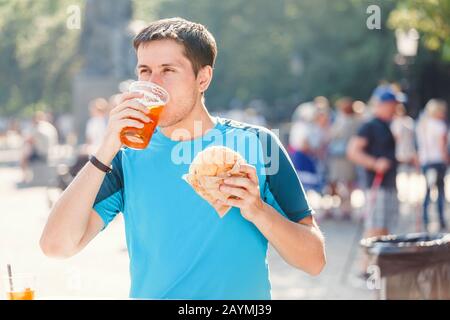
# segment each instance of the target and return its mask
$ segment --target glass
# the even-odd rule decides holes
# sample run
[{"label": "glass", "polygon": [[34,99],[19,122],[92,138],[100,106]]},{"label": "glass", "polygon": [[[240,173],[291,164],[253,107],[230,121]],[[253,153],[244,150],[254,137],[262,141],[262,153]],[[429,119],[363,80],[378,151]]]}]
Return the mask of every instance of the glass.
[{"label": "glass", "polygon": [[145,149],[148,145],[159,120],[160,115],[164,107],[169,102],[169,94],[162,88],[154,83],[143,81],[136,81],[130,84],[129,91],[132,92],[137,92],[145,94],[143,98],[136,99],[137,101],[146,107],[146,115],[153,121],[149,123],[144,123],[144,128],[125,127],[120,134],[121,142],[128,147],[134,149]]},{"label": "glass", "polygon": [[6,297],[7,300],[35,300],[36,282],[36,277],[31,274],[14,274],[12,277],[8,276],[3,276],[3,285],[5,289]]}]

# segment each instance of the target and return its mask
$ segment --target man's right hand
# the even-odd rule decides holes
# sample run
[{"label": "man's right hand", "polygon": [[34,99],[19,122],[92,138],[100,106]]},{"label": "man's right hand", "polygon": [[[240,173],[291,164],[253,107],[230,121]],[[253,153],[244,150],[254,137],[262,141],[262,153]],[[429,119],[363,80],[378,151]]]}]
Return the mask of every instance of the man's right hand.
[{"label": "man's right hand", "polygon": [[391,161],[389,159],[382,157],[376,159],[372,169],[377,173],[382,174],[383,174],[390,169],[391,165]]},{"label": "man's right hand", "polygon": [[120,138],[121,131],[126,127],[143,128],[144,124],[152,121],[145,113],[145,107],[136,100],[138,98],[143,98],[143,93],[127,92],[120,95],[118,104],[115,108],[111,110],[109,117],[106,133],[103,139],[103,143],[97,152],[96,157],[105,164],[109,164],[120,149],[122,145]]},{"label": "man's right hand", "polygon": [[[95,200],[106,174],[88,163],[80,171],[51,210],[47,223],[41,237],[40,245],[44,253],[48,256],[63,258],[71,257],[84,248],[101,230],[104,226],[104,222],[94,209]],[[99,160],[106,165],[110,165],[112,161],[121,148],[120,133],[125,127],[143,128],[143,123],[151,121],[145,114],[145,107],[134,99],[143,97],[138,93],[125,93],[120,96],[119,104],[111,111],[106,132],[101,145],[94,155]]]}]

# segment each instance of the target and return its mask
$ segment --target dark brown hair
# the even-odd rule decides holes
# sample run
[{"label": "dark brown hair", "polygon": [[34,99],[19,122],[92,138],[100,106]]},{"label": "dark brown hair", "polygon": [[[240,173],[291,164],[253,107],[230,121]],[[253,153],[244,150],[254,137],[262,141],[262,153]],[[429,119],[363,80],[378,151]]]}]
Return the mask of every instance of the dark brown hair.
[{"label": "dark brown hair", "polygon": [[185,55],[191,62],[195,75],[197,75],[199,70],[203,67],[207,65],[214,67],[217,51],[217,46],[214,38],[210,32],[203,25],[180,18],[171,18],[169,19],[164,19],[153,22],[138,34],[134,39],[133,44],[136,52],[140,45],[157,40],[171,39],[184,46]]}]

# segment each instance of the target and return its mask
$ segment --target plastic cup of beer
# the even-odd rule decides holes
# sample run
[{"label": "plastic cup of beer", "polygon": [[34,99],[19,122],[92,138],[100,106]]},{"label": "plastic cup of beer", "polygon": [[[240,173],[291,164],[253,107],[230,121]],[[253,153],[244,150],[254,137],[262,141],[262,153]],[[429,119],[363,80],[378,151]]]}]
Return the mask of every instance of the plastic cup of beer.
[{"label": "plastic cup of beer", "polygon": [[5,288],[6,298],[8,300],[35,300],[36,282],[36,277],[32,274],[15,274],[11,276],[3,276],[3,287]]},{"label": "plastic cup of beer", "polygon": [[[121,142],[129,148],[141,150],[147,147],[150,141],[154,131],[158,123],[160,115],[164,107],[169,102],[169,93],[161,87],[151,82],[143,81],[136,81],[131,83],[129,90],[131,92],[137,92],[145,95],[141,98],[135,99],[145,107],[145,113],[152,121],[149,123],[144,123],[144,128],[125,127],[122,131],[120,135]],[[133,119],[140,121],[139,119]]]}]

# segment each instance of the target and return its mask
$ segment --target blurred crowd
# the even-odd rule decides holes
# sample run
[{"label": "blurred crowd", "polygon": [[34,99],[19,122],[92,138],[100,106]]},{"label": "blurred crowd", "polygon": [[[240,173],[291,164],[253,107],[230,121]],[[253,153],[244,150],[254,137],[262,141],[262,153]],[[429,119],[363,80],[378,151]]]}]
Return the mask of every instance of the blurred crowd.
[{"label": "blurred crowd", "polygon": [[68,162],[72,164],[70,170],[73,178],[79,170],[88,160],[89,154],[91,154],[97,149],[101,142],[106,131],[109,113],[117,104],[118,95],[113,95],[108,100],[103,98],[98,98],[91,101],[88,106],[89,116],[86,122],[84,136],[79,138],[76,131],[74,115],[70,113],[55,114],[51,112],[39,110],[34,113],[32,117],[27,118],[0,119],[0,150],[5,149],[21,149],[20,164],[22,171],[22,184],[32,183],[33,178],[33,166],[37,164],[49,164],[50,158],[55,155],[59,146],[70,146],[74,153],[62,155],[66,157],[71,157]]},{"label": "blurred crowd", "polygon": [[[419,117],[415,120],[406,113],[407,97],[400,89],[398,85],[383,82],[374,91],[369,102],[355,101],[350,97],[343,97],[335,101],[333,106],[326,97],[317,97],[313,101],[300,104],[293,114],[288,144],[288,148],[291,158],[306,191],[313,191],[321,195],[338,196],[340,206],[324,209],[323,217],[348,219],[352,218],[351,194],[356,189],[365,190],[366,210],[373,209],[371,213],[377,221],[372,221],[373,226],[368,225],[366,229],[373,232],[369,235],[387,234],[395,225],[396,213],[388,213],[398,211],[396,178],[399,171],[408,175],[422,172],[426,179],[426,195],[423,203],[422,222],[422,229],[427,232],[430,220],[428,213],[432,189],[436,188],[440,230],[446,230],[445,211],[445,193],[444,182],[447,169],[449,148],[448,144],[447,105],[443,100],[433,99],[428,102]],[[383,216],[377,217],[373,211],[384,211]],[[380,185],[375,185],[377,175],[381,180]],[[371,196],[375,188],[378,196]],[[366,223],[370,224],[370,219],[366,219]]]}]

